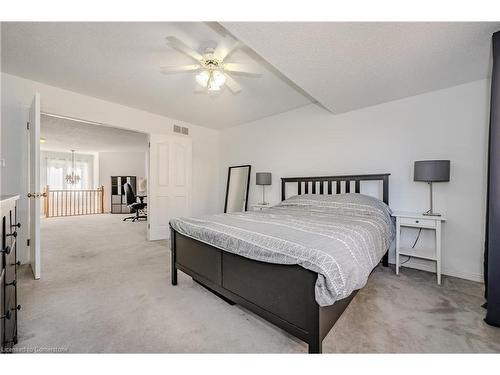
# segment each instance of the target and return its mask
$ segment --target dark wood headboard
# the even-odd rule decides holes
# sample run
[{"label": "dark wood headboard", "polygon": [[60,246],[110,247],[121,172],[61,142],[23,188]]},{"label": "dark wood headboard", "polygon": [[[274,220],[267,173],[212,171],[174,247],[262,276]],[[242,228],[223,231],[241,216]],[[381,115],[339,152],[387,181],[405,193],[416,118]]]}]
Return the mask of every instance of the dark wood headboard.
[{"label": "dark wood headboard", "polygon": [[[311,185],[310,193],[315,194],[340,194],[342,191],[342,185],[344,185],[344,192],[347,193],[351,192],[351,182],[354,182],[354,193],[360,193],[360,181],[382,181],[383,185],[383,197],[382,199],[388,206],[389,202],[389,179],[390,173],[385,174],[350,175],[340,176],[305,177],[292,177],[282,178],[281,189],[281,199],[286,200],[286,184],[296,182],[297,186],[298,195],[309,193],[309,185]],[[335,182],[335,192],[333,192],[333,182]],[[302,185],[304,185],[304,189],[302,189]],[[319,189],[317,189],[317,185],[319,185]]]}]

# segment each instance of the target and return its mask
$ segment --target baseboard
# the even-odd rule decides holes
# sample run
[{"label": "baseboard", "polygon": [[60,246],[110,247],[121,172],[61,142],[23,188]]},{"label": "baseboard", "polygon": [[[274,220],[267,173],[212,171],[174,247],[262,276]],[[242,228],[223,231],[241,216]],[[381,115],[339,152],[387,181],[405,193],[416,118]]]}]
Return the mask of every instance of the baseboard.
[{"label": "baseboard", "polygon": [[[477,274],[460,271],[447,269],[443,268],[442,271],[442,275],[450,276],[477,282],[484,283],[483,274]],[[434,264],[430,264],[414,263],[411,261],[400,267],[404,267],[411,268],[421,270],[434,273],[436,272]]]}]

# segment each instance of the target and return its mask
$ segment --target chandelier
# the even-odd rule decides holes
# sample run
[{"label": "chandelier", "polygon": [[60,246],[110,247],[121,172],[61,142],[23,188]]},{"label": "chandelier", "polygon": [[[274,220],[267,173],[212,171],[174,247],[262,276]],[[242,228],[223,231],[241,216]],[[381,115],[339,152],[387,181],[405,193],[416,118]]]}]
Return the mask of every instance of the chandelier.
[{"label": "chandelier", "polygon": [[72,154],[71,163],[71,173],[67,174],[65,177],[66,183],[69,184],[73,185],[79,183],[80,181],[80,176],[76,174],[75,163],[74,155],[75,151],[76,150],[71,150]]}]

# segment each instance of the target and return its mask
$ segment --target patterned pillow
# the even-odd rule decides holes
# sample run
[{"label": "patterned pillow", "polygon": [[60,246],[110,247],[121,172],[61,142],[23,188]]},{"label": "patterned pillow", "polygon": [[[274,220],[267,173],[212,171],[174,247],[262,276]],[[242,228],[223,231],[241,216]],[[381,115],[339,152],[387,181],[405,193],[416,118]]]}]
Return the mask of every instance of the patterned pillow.
[{"label": "patterned pillow", "polygon": [[344,194],[323,195],[317,194],[306,194],[293,196],[280,203],[278,206],[289,207],[293,206],[298,207],[302,207],[309,210],[325,212],[353,216],[381,216],[389,219],[392,212],[388,205],[376,198],[367,195],[356,193],[346,193]]}]

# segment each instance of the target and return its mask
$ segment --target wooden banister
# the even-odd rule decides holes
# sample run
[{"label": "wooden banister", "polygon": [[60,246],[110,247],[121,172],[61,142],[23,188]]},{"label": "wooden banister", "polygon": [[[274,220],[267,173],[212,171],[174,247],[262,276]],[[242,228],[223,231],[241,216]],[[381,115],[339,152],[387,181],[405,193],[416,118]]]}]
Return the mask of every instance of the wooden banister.
[{"label": "wooden banister", "polygon": [[46,218],[49,217],[49,186],[45,186],[43,191],[44,195],[44,214]]},{"label": "wooden banister", "polygon": [[104,186],[101,185],[100,187],[94,190],[89,189],[83,190],[50,190],[49,186],[44,187],[44,211],[45,217],[76,216],[94,214],[104,214]]},{"label": "wooden banister", "polygon": [[100,213],[103,214],[104,212],[104,187],[105,186],[101,185],[100,190]]}]

